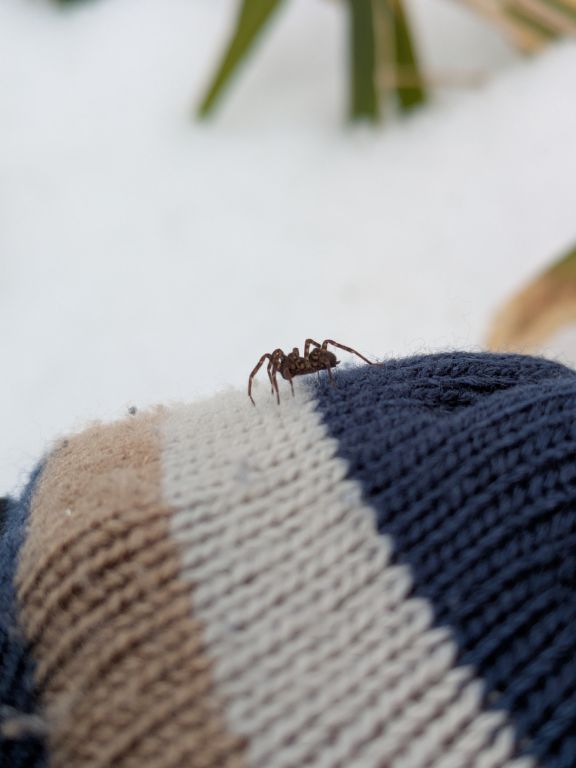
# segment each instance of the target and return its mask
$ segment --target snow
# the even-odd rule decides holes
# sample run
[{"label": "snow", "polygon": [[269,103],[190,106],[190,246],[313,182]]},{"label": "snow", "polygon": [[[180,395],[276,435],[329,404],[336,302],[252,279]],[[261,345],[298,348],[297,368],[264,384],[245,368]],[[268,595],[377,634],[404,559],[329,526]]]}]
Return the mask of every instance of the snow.
[{"label": "snow", "polygon": [[[64,11],[42,0],[0,0],[0,339],[5,371],[0,384],[0,493],[15,490],[55,438],[92,420],[122,417],[130,406],[193,399],[229,386],[245,387],[248,373],[263,351],[301,345],[306,337],[335,338],[377,358],[450,348],[480,349],[492,314],[501,301],[576,239],[574,204],[576,197],[576,44],[563,42],[533,61],[518,58],[486,23],[451,0],[413,0],[412,9],[426,60],[436,73],[485,72],[487,84],[470,90],[442,91],[433,104],[406,121],[394,121],[376,130],[345,125],[345,18],[338,3],[325,0],[292,0],[230,91],[217,118],[203,125],[193,121],[193,109],[223,43],[235,5],[231,0],[94,0]],[[574,360],[575,338],[568,347],[553,353]]]}]

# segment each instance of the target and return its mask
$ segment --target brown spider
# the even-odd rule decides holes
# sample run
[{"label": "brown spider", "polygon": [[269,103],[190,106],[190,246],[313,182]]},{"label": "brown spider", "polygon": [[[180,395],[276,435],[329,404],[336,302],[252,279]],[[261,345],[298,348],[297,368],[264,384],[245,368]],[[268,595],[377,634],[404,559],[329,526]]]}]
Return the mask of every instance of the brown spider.
[{"label": "brown spider", "polygon": [[276,393],[277,402],[280,403],[279,390],[277,380],[277,372],[289,382],[294,396],[293,377],[309,374],[323,370],[327,370],[330,381],[333,382],[332,369],[339,364],[335,354],[327,350],[327,346],[331,345],[356,355],[367,363],[372,365],[372,362],[355,350],[329,339],[320,343],[308,338],[305,342],[303,357],[296,346],[291,353],[285,354],[280,348],[271,353],[265,353],[251,372],[248,383],[248,395],[254,406],[255,403],[251,393],[253,380],[267,357],[269,361],[267,371],[271,386],[272,394]]}]

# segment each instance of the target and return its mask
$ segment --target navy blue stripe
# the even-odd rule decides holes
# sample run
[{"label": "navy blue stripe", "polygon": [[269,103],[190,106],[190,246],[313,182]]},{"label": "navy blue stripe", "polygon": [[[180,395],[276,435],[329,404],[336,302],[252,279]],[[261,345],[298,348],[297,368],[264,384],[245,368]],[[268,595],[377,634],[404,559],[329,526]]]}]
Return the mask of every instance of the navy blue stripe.
[{"label": "navy blue stripe", "polygon": [[493,706],[507,710],[518,734],[517,754],[531,754],[549,768],[576,768],[576,372],[544,359],[512,355],[458,353],[417,357],[349,370],[338,370],[334,388],[324,379],[314,384],[318,405],[330,433],[338,439],[340,455],[349,463],[349,475],[361,484],[365,500],[373,507],[379,532],[393,536],[397,559],[411,566],[415,580],[415,593],[432,601],[438,624],[450,626],[460,649],[459,663],[473,665],[485,682]]},{"label": "navy blue stripe", "polygon": [[23,544],[31,499],[41,471],[40,466],[34,472],[20,499],[7,499],[4,505],[2,527],[0,534],[0,765],[12,768],[41,768],[46,765],[46,752],[43,738],[39,735],[35,719],[29,717],[39,714],[38,698],[34,685],[34,663],[25,639],[19,629],[14,581],[20,549]]}]

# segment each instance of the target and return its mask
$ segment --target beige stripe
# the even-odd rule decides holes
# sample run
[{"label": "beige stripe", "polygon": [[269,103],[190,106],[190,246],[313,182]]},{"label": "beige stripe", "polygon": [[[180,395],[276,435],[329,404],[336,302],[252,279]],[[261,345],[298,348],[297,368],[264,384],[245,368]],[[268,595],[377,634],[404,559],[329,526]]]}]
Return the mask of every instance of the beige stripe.
[{"label": "beige stripe", "polygon": [[38,662],[37,677],[49,723],[51,766],[55,768],[177,768],[192,764],[196,767],[243,766],[243,739],[227,732],[213,688],[211,664],[205,653],[202,623],[192,615],[193,587],[179,579],[180,551],[170,535],[170,509],[161,501],[159,423],[163,417],[158,411],[105,427],[97,426],[61,444],[49,460],[32,506],[29,532],[21,557],[17,584],[24,627]]}]

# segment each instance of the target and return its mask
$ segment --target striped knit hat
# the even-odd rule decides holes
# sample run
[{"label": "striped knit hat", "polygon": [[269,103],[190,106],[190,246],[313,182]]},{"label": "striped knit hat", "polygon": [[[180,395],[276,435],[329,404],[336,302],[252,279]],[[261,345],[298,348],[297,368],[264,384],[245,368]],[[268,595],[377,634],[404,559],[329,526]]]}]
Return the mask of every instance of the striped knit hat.
[{"label": "striped knit hat", "polygon": [[60,442],[36,472],[22,497],[5,508],[0,548],[0,765],[4,768],[468,768],[576,768],[576,373],[554,362],[530,357],[459,353],[419,357],[336,371],[336,386],[310,376],[300,379],[293,399],[286,388],[279,408],[265,387],[257,389],[255,409],[243,392],[224,393],[207,401],[144,413],[111,425],[98,425]]}]

